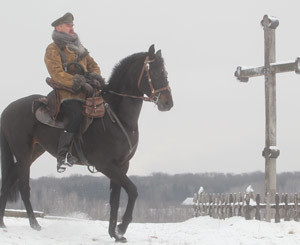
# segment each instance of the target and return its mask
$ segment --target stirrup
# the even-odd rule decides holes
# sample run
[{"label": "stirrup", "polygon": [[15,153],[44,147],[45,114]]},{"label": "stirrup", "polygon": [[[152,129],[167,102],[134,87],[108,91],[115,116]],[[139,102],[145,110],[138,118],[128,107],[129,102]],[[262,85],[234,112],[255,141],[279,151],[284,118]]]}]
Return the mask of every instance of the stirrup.
[{"label": "stirrup", "polygon": [[70,167],[71,167],[78,162],[78,159],[75,157],[69,152],[66,155],[66,156],[63,161],[63,163],[59,162],[57,162],[57,172],[60,173],[64,172],[65,171],[67,166]]},{"label": "stirrup", "polygon": [[78,163],[78,159],[75,157],[69,152],[66,154],[65,162],[64,164],[70,167],[72,167],[74,164]]},{"label": "stirrup", "polygon": [[57,163],[57,172],[59,173],[63,173],[66,169],[67,168],[62,165],[64,164]]}]

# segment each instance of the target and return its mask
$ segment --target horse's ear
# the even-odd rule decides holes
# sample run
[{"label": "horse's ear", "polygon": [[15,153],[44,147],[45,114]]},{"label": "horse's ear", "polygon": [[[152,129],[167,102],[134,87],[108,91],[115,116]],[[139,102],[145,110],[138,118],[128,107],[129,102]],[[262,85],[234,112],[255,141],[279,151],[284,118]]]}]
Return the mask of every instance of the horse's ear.
[{"label": "horse's ear", "polygon": [[156,56],[161,58],[162,56],[161,50],[159,50],[156,52]]},{"label": "horse's ear", "polygon": [[154,44],[153,44],[149,47],[148,54],[148,55],[150,59],[154,59],[155,55],[155,51]]}]

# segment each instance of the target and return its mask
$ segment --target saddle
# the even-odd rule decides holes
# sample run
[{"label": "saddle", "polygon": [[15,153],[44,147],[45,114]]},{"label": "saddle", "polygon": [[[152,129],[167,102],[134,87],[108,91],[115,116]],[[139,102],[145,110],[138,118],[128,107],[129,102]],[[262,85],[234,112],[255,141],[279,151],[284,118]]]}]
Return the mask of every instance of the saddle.
[{"label": "saddle", "polygon": [[63,129],[65,127],[64,122],[62,117],[58,117],[60,106],[60,101],[58,93],[54,90],[53,90],[46,96],[37,99],[33,101],[32,106],[32,111],[35,115],[36,119],[42,123],[47,125],[51,127],[59,128]]}]

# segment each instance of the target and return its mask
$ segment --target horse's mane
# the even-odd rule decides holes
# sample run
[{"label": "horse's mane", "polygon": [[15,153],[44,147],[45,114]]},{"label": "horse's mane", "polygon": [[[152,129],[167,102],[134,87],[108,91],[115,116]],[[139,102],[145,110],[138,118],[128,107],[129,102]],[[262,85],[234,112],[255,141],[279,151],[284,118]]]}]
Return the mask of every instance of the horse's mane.
[{"label": "horse's mane", "polygon": [[[118,83],[124,81],[125,76],[128,71],[130,66],[136,61],[140,59],[145,58],[147,54],[146,52],[142,52],[140,53],[136,53],[125,58],[116,64],[112,71],[110,78],[109,77],[107,88],[113,90],[117,85],[118,87]],[[136,71],[139,72],[141,71]]]}]

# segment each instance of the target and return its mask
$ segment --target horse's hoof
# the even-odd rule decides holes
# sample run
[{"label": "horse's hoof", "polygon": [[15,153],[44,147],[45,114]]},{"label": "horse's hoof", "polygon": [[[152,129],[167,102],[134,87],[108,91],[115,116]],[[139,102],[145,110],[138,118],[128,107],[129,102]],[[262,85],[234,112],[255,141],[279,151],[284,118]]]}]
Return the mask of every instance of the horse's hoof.
[{"label": "horse's hoof", "polygon": [[43,228],[35,221],[36,222],[30,222],[30,225],[32,229],[39,231]]},{"label": "horse's hoof", "polygon": [[125,231],[122,225],[123,224],[120,224],[118,225],[117,226],[115,230],[115,233],[118,238],[122,238],[126,231],[126,229]]},{"label": "horse's hoof", "polygon": [[116,238],[115,242],[118,243],[126,243],[127,241],[127,240],[124,236],[123,238],[124,232],[121,231],[119,225],[118,225],[115,230],[115,240]]},{"label": "horse's hoof", "polygon": [[37,225],[31,226],[34,230],[40,231],[42,228],[38,223]]},{"label": "horse's hoof", "polygon": [[128,240],[124,237],[120,237],[122,238],[116,238],[115,242],[118,243],[126,243],[127,241]]},{"label": "horse's hoof", "polygon": [[2,222],[0,222],[0,228],[7,228],[5,224]]}]

